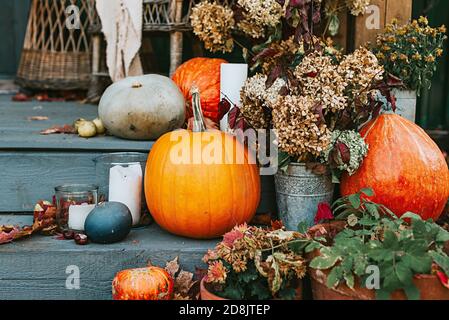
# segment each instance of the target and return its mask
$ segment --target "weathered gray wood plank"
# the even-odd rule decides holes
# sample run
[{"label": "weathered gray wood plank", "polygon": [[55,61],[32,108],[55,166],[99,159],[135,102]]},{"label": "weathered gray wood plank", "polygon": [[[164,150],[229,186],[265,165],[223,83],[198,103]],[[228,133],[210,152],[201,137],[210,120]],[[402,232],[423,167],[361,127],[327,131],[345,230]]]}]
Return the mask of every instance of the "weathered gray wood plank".
[{"label": "weathered gray wood plank", "polygon": [[42,199],[51,200],[55,186],[70,183],[95,183],[95,165],[93,160],[100,155],[99,153],[47,152],[38,152],[34,153],[26,152],[0,152],[0,166],[3,170],[2,179],[0,179],[0,212],[17,212],[32,211],[36,202]]},{"label": "weathered gray wood plank", "polygon": [[[37,101],[25,102],[11,102],[11,95],[0,95],[0,150],[34,149],[59,150],[63,150],[70,149],[74,150],[117,151],[137,151],[146,152],[150,150],[152,145],[152,141],[130,141],[108,136],[85,139],[79,137],[75,135],[50,135],[46,136],[40,135],[40,131],[56,125],[72,124],[77,118],[94,119],[98,116],[97,106],[91,105],[86,105],[75,102],[41,102]],[[34,116],[47,116],[50,120],[40,121],[29,121],[28,118]]]},{"label": "weathered gray wood plank", "polygon": [[[146,266],[149,260],[154,265],[164,266],[167,261],[179,256],[181,265],[185,270],[194,271],[196,267],[204,267],[201,259],[207,250],[214,247],[219,240],[199,241],[173,236],[154,225],[143,229],[134,229],[125,241],[116,244],[106,245],[90,244],[86,246],[78,246],[72,241],[63,241],[48,237],[37,236],[0,247],[0,300],[7,299],[111,299],[111,281],[117,272],[123,269]],[[66,288],[67,266],[78,266],[80,273],[80,290],[70,290]],[[0,216],[0,224],[4,221],[5,217]]]}]

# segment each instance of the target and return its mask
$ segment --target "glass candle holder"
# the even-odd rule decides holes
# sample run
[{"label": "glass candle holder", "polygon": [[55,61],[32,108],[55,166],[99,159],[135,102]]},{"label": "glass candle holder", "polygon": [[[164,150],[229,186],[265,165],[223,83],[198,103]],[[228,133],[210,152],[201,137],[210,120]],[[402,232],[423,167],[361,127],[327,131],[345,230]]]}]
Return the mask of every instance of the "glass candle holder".
[{"label": "glass candle holder", "polygon": [[96,182],[99,186],[99,193],[100,201],[114,201],[124,203],[130,209],[133,219],[133,226],[138,226],[143,215],[148,213],[143,187],[146,164],[148,155],[144,153],[132,152],[125,152],[121,153],[112,153],[103,155],[95,159],[96,167]]},{"label": "glass candle holder", "polygon": [[56,215],[56,221],[60,231],[65,231],[70,230],[80,232],[84,232],[84,223],[88,215],[95,207],[98,203],[98,186],[94,185],[74,184],[64,185],[55,188],[55,193],[57,210]]}]

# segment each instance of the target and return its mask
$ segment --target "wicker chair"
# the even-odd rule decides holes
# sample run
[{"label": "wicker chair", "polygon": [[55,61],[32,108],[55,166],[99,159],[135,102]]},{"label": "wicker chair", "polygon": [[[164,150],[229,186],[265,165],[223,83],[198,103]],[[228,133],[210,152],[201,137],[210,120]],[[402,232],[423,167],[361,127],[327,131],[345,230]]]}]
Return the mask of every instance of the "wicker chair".
[{"label": "wicker chair", "polygon": [[[33,89],[53,89],[57,90],[88,89],[91,75],[90,42],[88,29],[93,20],[92,11],[89,10],[89,2],[95,0],[32,0],[26,35],[16,80],[20,86]],[[66,22],[67,16],[65,10],[70,5],[75,5],[79,7],[80,21],[79,29],[66,29]]]}]

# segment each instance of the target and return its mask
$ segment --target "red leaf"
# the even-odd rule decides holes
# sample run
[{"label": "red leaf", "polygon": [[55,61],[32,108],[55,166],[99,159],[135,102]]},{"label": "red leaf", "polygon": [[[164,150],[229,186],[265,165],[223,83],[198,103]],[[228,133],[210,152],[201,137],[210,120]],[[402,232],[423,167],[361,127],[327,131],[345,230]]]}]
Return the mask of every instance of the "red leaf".
[{"label": "red leaf", "polygon": [[313,108],[314,108],[313,112],[319,116],[319,124],[321,124],[325,123],[325,120],[323,112],[323,105],[320,103],[316,103],[318,104],[315,104]]},{"label": "red leaf", "polygon": [[443,286],[449,289],[449,279],[447,275],[444,272],[438,271],[437,270],[436,274]]},{"label": "red leaf", "polygon": [[240,109],[237,107],[233,107],[235,108],[232,108],[228,115],[228,120],[229,126],[231,129],[235,129],[236,128],[237,120],[240,114]]},{"label": "red leaf", "polygon": [[276,65],[271,71],[268,76],[267,79],[266,84],[266,88],[269,89],[274,83],[277,79],[281,77],[283,70],[282,66],[280,65]]},{"label": "red leaf", "polygon": [[241,130],[243,133],[247,128],[247,124],[244,118],[240,118],[237,122],[235,128],[236,129]]},{"label": "red leaf", "polygon": [[315,224],[317,224],[324,220],[333,220],[334,218],[331,207],[328,203],[321,203],[318,205],[318,209],[314,220]]},{"label": "red leaf", "polygon": [[225,98],[223,98],[220,102],[218,106],[218,120],[222,120],[224,116],[228,113],[231,108],[231,103]]},{"label": "red leaf", "polygon": [[26,102],[31,100],[31,97],[27,96],[26,94],[22,93],[18,92],[20,93],[17,93],[14,97],[13,95],[12,101],[17,102]]},{"label": "red leaf", "polygon": [[340,154],[341,159],[345,164],[349,164],[350,160],[350,151],[349,147],[345,144],[341,142],[336,143],[336,147],[338,150]]},{"label": "red leaf", "polygon": [[392,87],[400,87],[404,85],[403,81],[399,78],[389,73],[387,76],[387,86]]},{"label": "red leaf", "polygon": [[282,229],[284,226],[282,222],[283,221],[277,220],[275,221],[271,221],[271,228],[273,231]]},{"label": "red leaf", "polygon": [[310,72],[304,75],[308,76],[306,77],[316,78],[318,74],[317,72]]},{"label": "red leaf", "polygon": [[387,100],[391,105],[393,112],[396,112],[397,107],[396,104],[397,99],[396,98],[392,92],[389,92],[389,93],[386,98],[387,98]]},{"label": "red leaf", "polygon": [[259,53],[255,56],[254,55],[253,62],[254,62],[262,58],[272,57],[278,53],[278,50],[277,50],[273,48],[265,48]]}]

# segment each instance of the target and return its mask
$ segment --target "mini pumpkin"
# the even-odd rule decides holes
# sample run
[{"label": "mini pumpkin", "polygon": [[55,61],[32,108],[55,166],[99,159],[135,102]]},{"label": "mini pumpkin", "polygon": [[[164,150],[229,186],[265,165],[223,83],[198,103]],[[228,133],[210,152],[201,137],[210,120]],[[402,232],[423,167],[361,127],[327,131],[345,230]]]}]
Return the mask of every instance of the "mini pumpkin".
[{"label": "mini pumpkin", "polygon": [[148,267],[124,270],[117,273],[112,283],[112,292],[114,300],[169,300],[173,297],[174,281],[167,271],[158,267],[150,266]]}]

